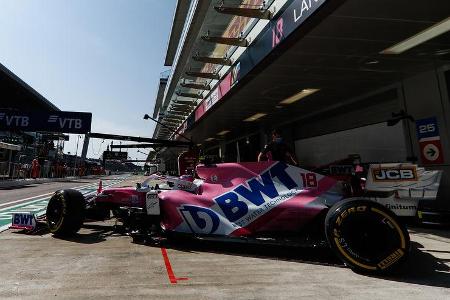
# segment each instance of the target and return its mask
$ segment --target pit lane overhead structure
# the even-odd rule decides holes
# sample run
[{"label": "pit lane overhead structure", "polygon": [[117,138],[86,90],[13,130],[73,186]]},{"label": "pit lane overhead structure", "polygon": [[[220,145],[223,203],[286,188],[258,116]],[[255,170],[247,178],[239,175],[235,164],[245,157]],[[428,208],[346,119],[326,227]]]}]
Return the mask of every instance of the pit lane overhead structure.
[{"label": "pit lane overhead structure", "polygon": [[[170,44],[177,55],[165,62],[173,68],[157,98],[154,114],[173,131],[157,125],[153,137],[176,140],[180,138],[174,131],[187,136],[203,147],[205,153],[217,156],[223,161],[255,160],[257,153],[267,141],[271,129],[278,128],[301,162],[307,166],[317,166],[338,160],[351,154],[359,154],[365,163],[409,162],[444,171],[437,209],[450,210],[450,103],[449,99],[450,83],[450,2],[439,0],[424,9],[422,1],[329,0],[307,1],[302,0],[270,1],[253,0],[212,2],[192,0],[185,16],[180,42]],[[172,35],[182,27],[173,25]],[[179,17],[173,24],[183,23]],[[167,52],[175,53],[171,47]]]}]

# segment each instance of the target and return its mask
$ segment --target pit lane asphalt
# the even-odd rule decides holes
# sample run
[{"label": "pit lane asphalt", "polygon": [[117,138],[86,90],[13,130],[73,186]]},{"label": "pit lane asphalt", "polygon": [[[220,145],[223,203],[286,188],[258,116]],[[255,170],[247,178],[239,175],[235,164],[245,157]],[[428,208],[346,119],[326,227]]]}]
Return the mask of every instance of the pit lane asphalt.
[{"label": "pit lane asphalt", "polygon": [[116,174],[112,176],[104,176],[100,177],[75,179],[67,180],[61,179],[61,181],[44,183],[32,183],[32,180],[28,185],[16,187],[6,187],[0,188],[0,205],[10,202],[21,200],[48,194],[60,189],[67,189],[91,184],[94,185],[98,184],[100,179],[105,180],[109,180],[114,179],[118,177]]},{"label": "pit lane asphalt", "polygon": [[446,230],[416,228],[410,229],[413,249],[408,263],[396,274],[386,277],[371,277],[357,274],[346,268],[327,250],[305,249],[191,241],[165,242],[159,245],[135,245],[130,237],[117,234],[112,231],[113,222],[87,224],[75,237],[68,239],[58,239],[43,231],[40,235],[30,235],[9,231],[0,233],[0,299],[123,299],[127,298],[140,299],[326,299],[450,299],[450,233]]},{"label": "pit lane asphalt", "polygon": [[29,212],[33,213],[37,216],[43,215],[45,211],[48,202],[51,196],[56,190],[63,189],[76,189],[85,195],[95,192],[98,186],[99,179],[103,181],[103,187],[114,186],[119,184],[124,185],[131,185],[139,181],[143,180],[143,177],[135,176],[131,177],[126,175],[103,176],[94,178],[87,178],[71,180],[58,180],[57,182],[29,184],[21,187],[1,188],[0,191],[0,233],[8,228],[11,221],[11,217],[14,212]]}]

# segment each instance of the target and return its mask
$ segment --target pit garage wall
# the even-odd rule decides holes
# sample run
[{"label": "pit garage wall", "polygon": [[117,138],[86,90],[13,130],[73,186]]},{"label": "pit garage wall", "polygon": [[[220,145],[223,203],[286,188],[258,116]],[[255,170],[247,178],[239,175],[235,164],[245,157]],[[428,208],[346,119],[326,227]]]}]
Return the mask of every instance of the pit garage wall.
[{"label": "pit garage wall", "polygon": [[385,121],[391,118],[392,112],[399,112],[402,108],[397,86],[392,86],[365,96],[347,101],[347,104],[333,110],[300,121],[292,127],[295,129],[294,135],[296,155],[302,165],[314,167],[345,158],[350,154],[360,154],[363,162],[380,161],[386,162],[395,161],[405,161],[407,157],[408,139],[405,138],[404,124],[400,123],[393,127],[388,127]]},{"label": "pit garage wall", "polygon": [[[450,108],[449,95],[450,87],[446,82],[446,75],[450,77],[449,66],[433,70],[429,71],[407,79],[403,81],[403,90],[406,110],[410,114],[417,120],[432,117],[436,117],[442,146],[444,162],[443,164],[428,166],[426,168],[435,169],[439,169],[444,171],[440,189],[439,199],[442,207],[450,210],[450,134],[449,130],[450,126]],[[415,127],[410,127],[410,132],[413,138],[414,153],[420,158],[420,149]]]},{"label": "pit garage wall", "polygon": [[[450,150],[449,139],[450,117],[449,88],[446,83],[445,73],[449,67],[429,71],[406,79],[383,91],[374,92],[372,96],[363,97],[346,106],[290,125],[292,129],[296,155],[303,165],[312,166],[322,165],[355,153],[360,154],[363,162],[381,161],[379,162],[406,161],[408,156],[416,156],[419,160],[419,165],[423,165],[421,158],[415,123],[406,120],[392,127],[387,126],[386,121],[391,118],[392,112],[398,112],[403,109],[417,120],[436,116],[438,123],[444,158],[444,164],[426,166],[427,168],[444,170],[439,197],[439,208],[450,209]],[[447,71],[447,81],[450,81],[450,75]]]},{"label": "pit garage wall", "polygon": [[398,124],[392,127],[387,127],[386,122],[380,123],[325,135],[301,140],[296,142],[296,154],[298,159],[302,164],[313,167],[323,165],[324,163],[336,161],[345,158],[350,154],[359,154],[364,162],[388,162],[405,161],[407,154],[407,148],[404,137],[404,131],[403,124]]}]

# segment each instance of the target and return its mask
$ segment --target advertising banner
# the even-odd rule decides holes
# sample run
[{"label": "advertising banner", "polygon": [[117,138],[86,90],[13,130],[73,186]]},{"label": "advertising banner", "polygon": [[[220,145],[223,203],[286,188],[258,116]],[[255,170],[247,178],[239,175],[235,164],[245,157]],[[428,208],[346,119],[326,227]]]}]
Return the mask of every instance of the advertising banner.
[{"label": "advertising banner", "polygon": [[231,71],[221,80],[219,84],[201,104],[196,109],[194,114],[196,122],[213,106],[217,103],[244,77],[278,46],[286,38],[298,28],[328,0],[295,0],[278,16],[271,20],[262,31],[257,40],[251,44],[231,68]]},{"label": "advertising banner", "polygon": [[0,110],[0,130],[19,130],[32,132],[37,131],[64,133],[84,134],[91,131],[92,114],[84,112],[66,112],[62,111],[50,112],[25,112],[8,110]]}]

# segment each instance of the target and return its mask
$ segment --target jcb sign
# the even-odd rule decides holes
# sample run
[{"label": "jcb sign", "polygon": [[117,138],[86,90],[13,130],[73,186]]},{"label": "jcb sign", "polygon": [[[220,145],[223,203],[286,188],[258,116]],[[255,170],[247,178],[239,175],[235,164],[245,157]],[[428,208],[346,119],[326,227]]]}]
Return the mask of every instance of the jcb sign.
[{"label": "jcb sign", "polygon": [[417,175],[417,171],[415,167],[393,168],[386,168],[380,167],[382,168],[376,168],[372,169],[372,173],[374,181],[418,181]]},{"label": "jcb sign", "polygon": [[9,130],[16,129],[26,131],[41,131],[63,133],[76,133],[81,134],[90,132],[91,129],[92,113],[76,112],[70,112],[56,111],[51,113],[29,112],[22,112],[10,110],[0,110],[0,129]]}]

